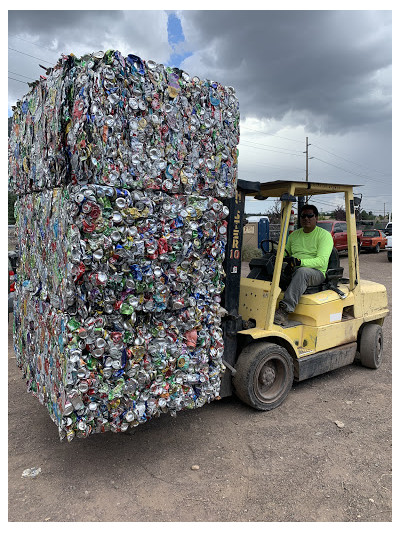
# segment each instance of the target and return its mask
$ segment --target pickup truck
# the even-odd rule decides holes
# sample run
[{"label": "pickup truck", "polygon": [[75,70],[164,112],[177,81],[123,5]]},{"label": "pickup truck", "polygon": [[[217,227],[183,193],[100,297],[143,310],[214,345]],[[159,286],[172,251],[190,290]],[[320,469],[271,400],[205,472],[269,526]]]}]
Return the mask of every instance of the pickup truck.
[{"label": "pickup truck", "polygon": [[387,235],[387,243],[386,247],[387,253],[387,258],[389,262],[392,262],[392,235],[390,234],[391,235]]},{"label": "pickup truck", "polygon": [[[317,225],[318,226],[330,232],[333,238],[334,243],[334,247],[339,251],[343,251],[347,250],[347,224],[345,221],[325,220],[318,220]],[[362,230],[357,230],[357,241],[360,248],[362,234]]]},{"label": "pickup truck", "polygon": [[385,234],[381,230],[375,229],[365,230],[364,229],[363,234],[361,241],[361,249],[366,250],[373,251],[377,253],[382,249],[384,249],[387,243],[387,238]]}]

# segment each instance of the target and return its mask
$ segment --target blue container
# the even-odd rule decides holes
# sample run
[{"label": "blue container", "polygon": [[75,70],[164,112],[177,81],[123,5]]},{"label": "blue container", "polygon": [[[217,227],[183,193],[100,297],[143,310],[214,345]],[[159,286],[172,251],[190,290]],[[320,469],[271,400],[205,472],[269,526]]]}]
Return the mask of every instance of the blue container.
[{"label": "blue container", "polygon": [[260,242],[266,239],[269,239],[269,219],[267,218],[261,218],[258,223],[258,248],[260,248]]}]

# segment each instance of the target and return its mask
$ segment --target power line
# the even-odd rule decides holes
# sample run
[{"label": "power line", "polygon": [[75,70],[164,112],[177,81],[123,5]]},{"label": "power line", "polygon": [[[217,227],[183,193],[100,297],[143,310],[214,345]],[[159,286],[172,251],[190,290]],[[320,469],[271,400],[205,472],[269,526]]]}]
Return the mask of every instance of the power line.
[{"label": "power line", "polygon": [[16,79],[9,76],[8,75],[8,79],[12,79],[11,80],[19,82],[24,84],[28,84],[28,82]]},{"label": "power line", "polygon": [[374,195],[375,198],[384,197],[392,197],[392,195],[390,194],[384,194],[382,195]]},{"label": "power line", "polygon": [[[298,167],[288,167],[276,165],[272,165],[255,162],[251,163],[255,166],[259,166],[273,169],[286,170],[284,171],[294,172],[303,171],[303,169]],[[242,173],[243,171],[243,167],[241,164],[240,169]]]},{"label": "power line", "polygon": [[368,177],[363,174],[357,173],[346,169],[323,160],[315,156],[313,158],[324,163],[328,165],[332,166],[341,170],[348,173],[364,179],[370,181],[385,183],[381,180],[377,180],[376,178]]},{"label": "power line", "polygon": [[[334,207],[336,208],[338,204],[335,204],[321,200],[317,199],[319,198],[314,198],[312,195],[309,199],[309,201],[312,200],[318,203],[332,207]],[[344,199],[340,201],[343,201],[344,203]]]},{"label": "power line", "polygon": [[[384,182],[360,173],[355,172],[333,164],[314,156],[307,159],[315,159],[321,162],[339,169],[343,171],[356,176],[364,179],[368,181],[372,181],[376,182],[379,181],[382,183]],[[261,150],[268,151],[285,155],[290,155],[299,157],[303,156],[300,154],[292,153],[288,151],[284,152],[277,150],[273,150],[268,148],[264,148],[259,146],[253,146],[243,142],[238,146],[255,149]],[[272,167],[273,168],[283,168],[281,167]],[[310,176],[313,172],[309,172]],[[259,143],[251,143],[254,144],[261,144]],[[282,148],[283,151],[287,149]]]},{"label": "power line", "polygon": [[[264,167],[268,168],[275,169],[282,171],[294,173],[298,174],[304,172],[304,169],[299,167],[289,166],[275,165],[263,163],[255,161],[252,161],[251,165],[254,166]],[[240,163],[240,169],[241,173],[247,173],[247,169],[251,168],[250,167],[250,166]],[[302,178],[295,178],[289,177],[289,179],[293,179],[297,181],[297,180]],[[250,169],[250,172],[253,172],[253,169]],[[259,178],[256,179],[259,180]]]},{"label": "power line", "polygon": [[[345,158],[327,150],[314,143],[313,142],[313,146],[317,147],[317,148],[326,152],[334,156],[356,165],[364,168],[368,169],[370,168],[366,166],[361,164],[362,163],[357,163],[351,160]],[[385,176],[388,176],[385,173],[374,169],[371,169],[375,172],[377,172]]]},{"label": "power line", "polygon": [[[290,166],[274,165],[266,164],[255,161],[251,163],[254,166],[259,166],[273,169],[277,169],[286,171],[299,173],[304,171],[304,169],[299,167]],[[241,173],[246,173],[246,170],[242,170],[248,168],[250,168],[246,165],[242,165],[244,164],[240,163],[240,169]],[[258,177],[257,180],[259,179]]]},{"label": "power line", "polygon": [[[323,206],[327,206],[327,207],[332,209],[333,210],[341,206],[341,203],[345,204],[344,203],[344,199],[339,200],[337,203],[333,203],[318,199],[320,198],[318,197],[312,197],[308,200],[311,200],[317,204],[321,204]],[[376,207],[366,206],[362,206],[362,211],[369,211],[373,212],[377,214],[382,213],[384,213],[384,210],[380,209],[376,209]],[[259,200],[253,199],[247,199],[246,197],[246,202],[259,202]],[[274,202],[277,200],[275,199],[265,199],[267,200],[262,200],[265,201],[270,202]],[[391,211],[391,208],[389,208],[388,211]]]},{"label": "power line", "polygon": [[[328,207],[335,209],[340,206],[341,208],[340,203],[332,204],[334,203],[325,202],[316,198],[312,198],[313,202],[315,202],[315,204],[321,204]],[[384,210],[380,210],[373,207],[364,207],[363,206],[362,211],[368,211],[366,210],[376,213],[384,213]],[[277,199],[266,199],[262,201],[265,202],[271,202],[275,203]],[[260,202],[259,200],[253,199],[247,199],[246,197],[246,202]],[[261,203],[259,207],[262,207]],[[389,211],[391,210],[390,208]]]},{"label": "power line", "polygon": [[297,142],[302,143],[303,141],[292,139],[274,134],[269,133],[254,129],[243,126],[241,126],[241,129],[245,129],[247,130],[256,132],[262,134],[272,136],[283,139],[288,140],[293,142]]},{"label": "power line", "polygon": [[8,49],[19,53],[27,56],[38,60],[50,64],[48,65],[52,65],[52,63],[46,60],[44,60],[35,56],[20,51],[10,47],[8,47]]},{"label": "power line", "polygon": [[[368,180],[376,182],[376,181],[380,181],[373,177],[349,170],[345,168],[326,161],[314,156],[314,159],[319,160],[319,161],[332,166],[350,174],[360,177],[368,181]],[[252,131],[262,134],[276,137],[280,138],[294,142],[302,142],[297,140],[273,134],[250,128],[241,125],[241,129]],[[348,162],[368,169],[365,165],[360,164],[345,158],[325,149],[320,146],[313,143],[313,146],[343,160]],[[288,153],[282,152],[277,151],[279,150],[273,150],[256,146],[250,146],[247,144],[243,143],[242,146],[250,147],[254,149],[260,149],[273,152],[280,153],[284,155],[296,155],[300,156],[301,154],[289,153],[289,149],[278,147],[282,150],[287,150]],[[389,175],[379,171],[375,171],[384,176],[388,176]],[[246,141],[247,143],[251,143],[251,141]],[[256,144],[262,144],[260,143],[253,143]]]},{"label": "power line", "polygon": [[[375,207],[367,206],[361,206],[361,211],[372,211],[376,213],[383,213],[384,211],[385,210],[376,209]],[[315,199],[312,200],[320,204],[335,208],[338,207],[339,204],[335,204],[337,205],[327,202],[325,202],[315,198]]]},{"label": "power line", "polygon": [[301,155],[300,154],[281,152],[283,151],[274,150],[267,148],[262,148],[258,146],[252,146],[244,143],[240,143],[241,146],[249,147],[250,148],[268,151],[278,153],[285,155],[291,155],[299,157],[301,157]]},{"label": "power line", "polygon": [[45,50],[47,50],[53,53],[55,53],[54,50],[52,50],[49,48],[42,45],[37,45],[39,44],[27,40],[17,36],[18,35],[9,35],[9,37],[14,38],[33,45]]},{"label": "power line", "polygon": [[[278,146],[270,145],[262,143],[252,142],[254,141],[248,141],[247,139],[244,141],[252,145],[257,145],[262,147],[267,146],[268,146],[271,148],[273,148],[287,151],[293,153],[293,150],[288,149]],[[302,152],[298,150],[294,151],[299,153],[295,155],[302,154]],[[243,137],[242,138],[243,140]]]},{"label": "power line", "polygon": [[17,73],[12,71],[8,71],[8,73],[14,74],[19,76],[24,77],[30,80],[33,78]]}]

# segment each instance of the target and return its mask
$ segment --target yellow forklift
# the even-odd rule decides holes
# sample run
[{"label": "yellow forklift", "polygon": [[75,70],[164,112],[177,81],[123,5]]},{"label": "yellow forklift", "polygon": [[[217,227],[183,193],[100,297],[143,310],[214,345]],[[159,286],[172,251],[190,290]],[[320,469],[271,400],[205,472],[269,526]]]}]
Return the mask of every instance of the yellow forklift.
[{"label": "yellow forklift", "polygon": [[[301,381],[353,363],[357,358],[364,367],[376,369],[381,365],[383,349],[382,324],[388,313],[386,288],[380,284],[359,279],[358,246],[356,232],[355,208],[360,200],[352,194],[354,185],[293,181],[275,181],[263,183],[239,180],[236,197],[225,202],[230,209],[225,263],[226,281],[222,304],[227,312],[223,322],[224,340],[225,346],[223,360],[227,369],[223,375],[220,396],[228,396],[234,393],[245,403],[258,410],[270,410],[280,405],[288,394],[294,381]],[[287,326],[273,324],[276,309],[290,280],[290,262],[285,260],[285,248],[293,203],[302,197],[344,193],[347,225],[349,277],[344,277],[338,254],[334,247],[330,258],[325,281],[321,286],[309,287],[291,314]],[[281,199],[281,227],[279,241],[268,240],[260,244],[265,255],[250,262],[250,272],[247,278],[241,278],[241,252],[243,233],[245,196],[262,200],[268,198]]]}]

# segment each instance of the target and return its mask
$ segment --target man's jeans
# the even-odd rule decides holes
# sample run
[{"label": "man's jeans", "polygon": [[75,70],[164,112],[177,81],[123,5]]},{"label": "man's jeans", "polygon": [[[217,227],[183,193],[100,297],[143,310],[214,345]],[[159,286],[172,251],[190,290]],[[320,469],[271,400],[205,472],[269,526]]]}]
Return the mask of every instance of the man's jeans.
[{"label": "man's jeans", "polygon": [[291,283],[284,293],[284,297],[280,305],[284,304],[284,309],[289,313],[293,312],[301,296],[306,290],[308,286],[321,285],[326,277],[321,271],[311,268],[303,267],[299,267],[293,275]]}]

